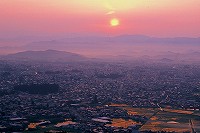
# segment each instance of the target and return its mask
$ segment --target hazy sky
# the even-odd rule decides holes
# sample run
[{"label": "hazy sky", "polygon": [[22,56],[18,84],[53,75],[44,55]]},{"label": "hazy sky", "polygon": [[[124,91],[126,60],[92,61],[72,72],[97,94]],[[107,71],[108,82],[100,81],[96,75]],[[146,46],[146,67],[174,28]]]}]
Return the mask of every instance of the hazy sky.
[{"label": "hazy sky", "polygon": [[[153,36],[170,37],[177,36],[200,37],[200,0],[0,0],[0,36],[5,37],[21,35],[59,35],[71,33],[88,34],[119,35],[117,34],[143,34]],[[114,27],[110,25],[110,20],[113,18],[118,19],[120,24]]]}]

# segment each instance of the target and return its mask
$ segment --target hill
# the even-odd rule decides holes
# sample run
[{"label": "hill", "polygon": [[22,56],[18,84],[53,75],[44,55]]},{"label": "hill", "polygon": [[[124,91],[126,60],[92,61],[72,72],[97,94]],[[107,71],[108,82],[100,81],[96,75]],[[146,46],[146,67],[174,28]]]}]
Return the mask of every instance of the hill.
[{"label": "hill", "polygon": [[29,51],[19,52],[14,54],[10,54],[2,57],[2,59],[7,60],[14,60],[31,61],[53,61],[51,62],[58,61],[79,61],[86,60],[87,58],[81,55],[73,53],[63,51],[51,50],[48,50],[44,51]]}]

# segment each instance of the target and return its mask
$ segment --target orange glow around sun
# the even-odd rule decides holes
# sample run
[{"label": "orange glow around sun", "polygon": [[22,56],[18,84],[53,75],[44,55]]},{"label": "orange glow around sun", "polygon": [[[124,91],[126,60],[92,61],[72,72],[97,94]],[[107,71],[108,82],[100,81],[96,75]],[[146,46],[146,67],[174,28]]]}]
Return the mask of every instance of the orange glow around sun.
[{"label": "orange glow around sun", "polygon": [[110,20],[110,25],[113,27],[118,26],[120,23],[118,19],[116,18],[114,18]]}]

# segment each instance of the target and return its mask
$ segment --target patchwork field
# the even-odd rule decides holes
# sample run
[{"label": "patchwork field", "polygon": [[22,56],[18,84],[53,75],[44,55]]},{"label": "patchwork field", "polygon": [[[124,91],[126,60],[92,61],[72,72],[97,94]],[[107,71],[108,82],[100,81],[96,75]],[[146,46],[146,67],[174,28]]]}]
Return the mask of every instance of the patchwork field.
[{"label": "patchwork field", "polygon": [[116,107],[122,108],[122,109],[126,110],[129,115],[140,115],[145,116],[150,119],[145,123],[145,124],[141,126],[140,131],[145,131],[149,130],[154,131],[166,131],[170,132],[175,131],[180,133],[185,132],[200,132],[200,115],[199,117],[200,111],[182,110],[178,109],[174,109],[162,108],[164,109],[156,108],[135,108],[128,106],[123,106],[117,105]]},{"label": "patchwork field", "polygon": [[169,131],[184,132],[192,130],[189,128],[191,128],[189,124],[189,119],[193,117],[191,116],[190,116],[174,113],[162,111],[160,111],[148,121],[140,128],[140,131],[148,130],[155,131],[166,131],[171,132]]}]

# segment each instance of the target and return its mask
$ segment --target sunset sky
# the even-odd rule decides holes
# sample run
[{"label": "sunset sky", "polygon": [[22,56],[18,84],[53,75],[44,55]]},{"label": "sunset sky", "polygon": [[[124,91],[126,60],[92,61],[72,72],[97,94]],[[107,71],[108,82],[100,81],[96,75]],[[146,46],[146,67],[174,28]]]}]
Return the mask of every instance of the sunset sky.
[{"label": "sunset sky", "polygon": [[[200,0],[0,0],[0,36],[3,37],[27,35],[58,35],[74,33],[83,34],[117,35],[122,34],[141,34],[160,37],[174,37],[179,36],[196,37],[200,37]],[[112,19],[118,20],[117,25],[112,25]]]}]

